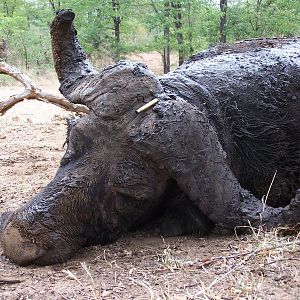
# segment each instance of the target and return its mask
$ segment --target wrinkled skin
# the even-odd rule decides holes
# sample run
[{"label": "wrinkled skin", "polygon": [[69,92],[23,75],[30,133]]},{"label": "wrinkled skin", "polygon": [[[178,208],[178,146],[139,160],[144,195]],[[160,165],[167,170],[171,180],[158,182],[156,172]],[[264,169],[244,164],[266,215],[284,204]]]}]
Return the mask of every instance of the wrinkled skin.
[{"label": "wrinkled skin", "polygon": [[[98,74],[89,63],[77,40],[73,25],[74,13],[64,10],[58,13],[51,26],[52,44],[56,70],[61,84],[60,90],[70,101],[87,105],[92,112],[69,127],[68,147],[56,175],[46,188],[26,205],[2,217],[2,241],[4,254],[20,265],[37,264],[51,264],[65,261],[83,246],[108,243],[119,237],[122,233],[138,227],[159,215],[162,233],[167,236],[190,233],[207,234],[214,224],[232,230],[237,226],[257,225],[261,222],[268,227],[297,224],[300,220],[300,172],[300,40],[259,40],[211,49],[192,58],[178,69],[159,79],[143,65],[124,61],[108,67]],[[263,204],[259,199],[266,193],[276,169],[277,174],[269,196],[271,203],[278,208]],[[135,110],[154,98],[160,99],[157,105],[138,115]]]}]

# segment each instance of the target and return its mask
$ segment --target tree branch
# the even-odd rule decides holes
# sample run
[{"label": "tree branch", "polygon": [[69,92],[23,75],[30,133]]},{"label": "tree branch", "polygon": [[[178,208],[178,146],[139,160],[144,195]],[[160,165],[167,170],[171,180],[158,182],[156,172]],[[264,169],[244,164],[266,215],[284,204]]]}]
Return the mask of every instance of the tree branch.
[{"label": "tree branch", "polygon": [[19,94],[11,96],[6,100],[0,102],[0,116],[5,114],[8,109],[12,108],[16,104],[26,99],[33,99],[56,105],[64,109],[81,114],[87,114],[90,110],[86,106],[72,103],[62,96],[50,94],[51,93],[44,92],[37,86],[36,86],[28,76],[24,74],[18,69],[4,62],[0,62],[0,74],[4,74],[12,77],[23,84],[25,88],[23,92]]}]

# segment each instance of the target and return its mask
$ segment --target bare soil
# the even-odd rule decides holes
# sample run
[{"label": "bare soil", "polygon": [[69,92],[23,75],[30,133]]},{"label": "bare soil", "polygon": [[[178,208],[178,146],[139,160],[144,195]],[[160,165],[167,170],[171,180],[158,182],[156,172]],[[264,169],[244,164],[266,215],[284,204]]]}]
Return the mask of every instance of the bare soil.
[{"label": "bare soil", "polygon": [[[215,233],[207,238],[188,236],[162,239],[152,228],[126,234],[116,242],[105,246],[94,246],[83,249],[72,259],[64,264],[41,267],[36,266],[18,267],[2,255],[0,259],[0,299],[300,299],[300,245],[297,236],[279,236],[276,231],[265,233],[257,230],[253,235],[236,237],[232,234],[223,235]],[[60,159],[65,151],[63,147],[66,129],[65,120],[66,112],[52,105],[33,101],[24,101],[13,108],[0,118],[0,212],[13,209],[26,202],[49,182],[58,168]],[[23,88],[17,86],[0,87],[0,101]],[[50,92],[57,92],[57,81],[41,87]]]}]

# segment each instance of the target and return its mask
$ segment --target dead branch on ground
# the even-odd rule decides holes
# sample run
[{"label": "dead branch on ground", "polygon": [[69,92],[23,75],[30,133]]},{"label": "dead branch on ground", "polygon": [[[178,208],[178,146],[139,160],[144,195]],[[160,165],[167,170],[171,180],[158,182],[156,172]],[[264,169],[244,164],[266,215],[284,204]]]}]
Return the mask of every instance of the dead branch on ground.
[{"label": "dead branch on ground", "polygon": [[199,268],[209,265],[219,260],[225,261],[225,260],[237,258],[242,257],[251,257],[251,256],[259,254],[259,253],[268,251],[272,250],[289,246],[300,246],[300,241],[293,241],[291,242],[286,242],[282,244],[269,246],[270,247],[259,247],[253,250],[244,252],[240,252],[235,254],[222,256],[217,256],[202,260],[198,260],[194,262],[190,262],[189,261],[188,266],[192,267],[195,266]]},{"label": "dead branch on ground", "polygon": [[7,284],[13,284],[20,283],[25,280],[21,278],[8,278],[0,277],[0,285]]},{"label": "dead branch on ground", "polygon": [[6,111],[13,107],[16,104],[26,99],[28,100],[33,99],[56,105],[64,109],[77,113],[81,114],[85,114],[89,113],[89,109],[86,106],[72,103],[62,96],[58,95],[54,95],[43,91],[36,85],[33,82],[28,76],[24,74],[18,69],[4,62],[0,62],[0,74],[4,74],[12,77],[23,84],[25,88],[23,92],[19,94],[11,96],[7,99],[1,102],[0,103],[0,115],[5,115]]}]

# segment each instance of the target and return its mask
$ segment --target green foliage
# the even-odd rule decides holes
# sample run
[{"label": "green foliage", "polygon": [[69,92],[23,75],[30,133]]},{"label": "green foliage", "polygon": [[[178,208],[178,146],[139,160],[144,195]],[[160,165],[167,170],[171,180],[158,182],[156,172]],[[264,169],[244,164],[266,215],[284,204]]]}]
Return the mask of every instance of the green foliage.
[{"label": "green foliage", "polygon": [[[220,10],[218,0],[176,0],[172,1],[162,0],[118,0],[119,5],[117,10],[113,8],[112,0],[87,0],[83,1],[67,0],[0,0],[0,50],[3,43],[7,46],[7,55],[0,57],[20,67],[44,69],[52,65],[52,59],[49,30],[49,25],[53,17],[55,10],[62,8],[71,8],[77,15],[76,24],[81,42],[89,56],[95,60],[109,57],[114,60],[121,58],[127,53],[134,51],[145,52],[155,50],[162,52],[166,42],[163,29],[168,26],[170,30],[169,37],[169,43],[172,51],[181,51],[186,57],[218,42],[219,38],[219,30]],[[227,19],[227,40],[232,41],[255,37],[274,36],[287,37],[300,35],[300,0],[228,0]],[[115,17],[120,17],[120,41],[115,40],[114,21]],[[180,5],[181,26],[176,26],[176,15],[179,11],[176,5]],[[172,3],[167,16],[165,12],[166,2]],[[178,40],[179,36],[183,40]]]},{"label": "green foliage", "polygon": [[38,7],[34,6],[34,2],[27,2],[22,0],[6,1],[1,0],[2,7],[2,11],[0,11],[0,42],[5,41],[8,48],[8,61],[14,64],[23,66],[28,69],[35,66],[39,67],[48,66],[51,61],[50,45],[48,24],[43,17],[44,14],[38,14]]},{"label": "green foliage", "polygon": [[243,1],[237,1],[230,7],[229,14],[229,21],[228,28],[232,40],[237,40],[255,37],[255,38],[269,36],[286,37],[295,36],[300,34],[300,0],[245,0]]}]

